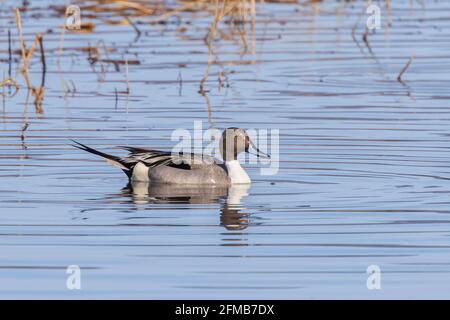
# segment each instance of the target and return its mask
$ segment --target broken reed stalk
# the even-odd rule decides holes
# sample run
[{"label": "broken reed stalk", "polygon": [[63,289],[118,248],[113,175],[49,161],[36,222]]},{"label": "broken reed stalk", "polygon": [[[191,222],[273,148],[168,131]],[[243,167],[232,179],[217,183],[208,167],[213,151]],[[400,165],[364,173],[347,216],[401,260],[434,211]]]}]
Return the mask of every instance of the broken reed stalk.
[{"label": "broken reed stalk", "polygon": [[155,12],[155,10],[150,8],[148,8],[141,4],[127,1],[119,1],[117,0],[113,2],[115,2],[118,4],[127,8],[131,8],[137,10],[142,13],[148,15],[153,15]]},{"label": "broken reed stalk", "polygon": [[0,95],[2,98],[3,114],[5,114],[5,99],[6,95],[5,91],[5,87],[2,87],[0,86],[2,89],[2,93],[0,93]]},{"label": "broken reed stalk", "polygon": [[254,55],[256,54],[256,40],[255,36],[256,14],[256,0],[251,0],[251,6],[250,10],[251,20],[251,54]]},{"label": "broken reed stalk", "polygon": [[183,81],[181,72],[179,72],[177,80],[178,80],[179,92],[178,90],[179,96],[182,96],[183,85]]},{"label": "broken reed stalk", "polygon": [[41,87],[45,87],[45,81],[46,69],[46,65],[45,52],[43,44],[43,37],[39,35],[40,56],[42,65],[42,74],[41,83]]},{"label": "broken reed stalk", "polygon": [[11,78],[12,64],[12,57],[11,40],[11,31],[12,30],[8,29],[8,77]]},{"label": "broken reed stalk", "polygon": [[61,91],[64,98],[66,98],[67,97],[68,87],[63,75],[60,62],[62,53],[63,53],[64,49],[65,36],[67,25],[68,13],[66,8],[64,16],[64,25],[61,29],[61,31],[58,48],[56,52],[57,59],[56,60],[56,66],[61,85]]},{"label": "broken reed stalk", "polygon": [[[223,18],[229,15],[231,18],[229,25],[233,25],[238,26],[239,35],[240,35],[243,47],[241,54],[246,54],[248,51],[248,47],[245,32],[245,26],[247,22],[246,16],[251,15],[250,20],[251,29],[253,30],[255,22],[256,8],[256,0],[223,1],[215,0],[213,4],[211,4],[214,8],[214,16],[207,35],[205,38],[205,42],[208,48],[208,61],[207,66],[199,86],[199,93],[202,94],[205,92],[204,87],[206,81],[208,80],[210,71],[212,64],[216,62],[214,59],[214,48],[213,44],[216,38],[218,31],[218,27]],[[252,53],[254,53],[254,44],[252,44]],[[240,19],[236,19],[237,16]]]},{"label": "broken reed stalk", "polygon": [[41,87],[37,86],[32,88],[32,93],[35,98],[34,105],[35,103],[35,108],[37,113],[43,113],[42,105],[42,101],[44,96],[45,90],[45,84],[46,68],[45,53],[43,44],[43,40],[42,36],[39,34],[40,57],[41,57],[42,68]]},{"label": "broken reed stalk", "polygon": [[128,95],[130,92],[129,85],[128,68],[128,61],[126,58],[125,63],[125,72],[126,88],[126,94]]},{"label": "broken reed stalk", "polygon": [[212,107],[210,101],[210,100],[207,94],[203,92],[201,94],[205,99],[207,107],[208,117],[209,130],[210,129],[214,127],[214,125],[212,113]]},{"label": "broken reed stalk", "polygon": [[241,16],[242,21],[239,23],[238,23],[236,27],[238,31],[242,42],[242,46],[241,55],[245,55],[248,51],[248,46],[246,38],[246,32],[245,28],[246,22],[246,14],[244,10],[240,7],[238,8],[240,18]]},{"label": "broken reed stalk", "polygon": [[126,16],[123,17],[127,20],[128,24],[132,26],[135,31],[137,35],[136,36],[136,41],[141,36],[141,32],[134,22],[128,17]]},{"label": "broken reed stalk", "polygon": [[386,12],[387,16],[387,24],[389,28],[390,26],[391,28],[392,24],[391,9],[390,0],[386,0],[385,3]]},{"label": "broken reed stalk", "polygon": [[77,88],[74,81],[71,79],[69,80],[72,86],[72,90],[71,91],[73,97],[76,92],[77,92]]},{"label": "broken reed stalk", "polygon": [[366,8],[364,7],[360,14],[359,14],[355,23],[352,28],[352,32],[351,33],[353,41],[354,41],[360,50],[362,50],[361,46],[360,46],[359,42],[356,37],[356,31],[359,24],[361,20],[363,15],[365,14],[366,10]]},{"label": "broken reed stalk", "polygon": [[115,108],[117,111],[118,103],[118,91],[116,86],[115,88]]},{"label": "broken reed stalk", "polygon": [[201,1],[194,1],[186,4],[183,6],[167,12],[155,18],[150,21],[150,24],[154,24],[159,22],[164,21],[173,16],[184,11],[190,10],[193,7],[199,5],[199,2],[204,4],[208,2]]},{"label": "broken reed stalk", "polygon": [[416,57],[414,53],[409,59],[402,69],[401,70],[397,77],[397,81],[399,82],[403,82],[402,79],[403,74],[405,73],[410,66],[412,62],[415,58]]},{"label": "broken reed stalk", "polygon": [[25,42],[23,37],[21,21],[20,12],[18,8],[16,8],[15,11],[16,25],[18,29],[19,36],[19,40],[21,45],[21,53],[23,62],[22,73],[24,76],[27,86],[27,88],[30,88],[30,85],[28,71],[27,55]]},{"label": "broken reed stalk", "polygon": [[369,29],[367,27],[366,25],[365,31],[362,36],[362,39],[368,48],[370,46],[369,43],[368,37],[369,31]]},{"label": "broken reed stalk", "polygon": [[374,54],[370,45],[369,40],[369,29],[366,25],[364,34],[362,35],[362,39],[370,54],[373,55],[375,55]]},{"label": "broken reed stalk", "polygon": [[[11,35],[11,31],[12,30],[8,29],[8,76],[3,75],[3,79],[0,83],[0,87],[1,87],[3,91],[0,95],[1,95],[4,99],[7,95],[5,91],[5,87],[8,87],[8,96],[10,97],[14,97],[17,93],[19,89],[19,88],[18,84],[16,80],[12,78],[12,54]],[[10,90],[13,85],[14,89],[14,91],[12,94]]]},{"label": "broken reed stalk", "polygon": [[21,131],[21,135],[20,137],[22,142],[24,142],[25,138],[25,131],[28,129],[29,125],[29,124],[30,123],[26,122],[22,125]]},{"label": "broken reed stalk", "polygon": [[213,62],[213,50],[212,43],[216,37],[217,25],[224,15],[223,10],[224,12],[225,6],[224,4],[219,11],[219,0],[215,0],[215,13],[214,18],[211,24],[208,34],[205,39],[206,43],[208,47],[208,60],[207,67],[203,76],[200,82],[199,91],[200,95],[205,93],[204,88],[204,84],[207,80],[209,76],[210,69]]},{"label": "broken reed stalk", "polygon": [[[21,46],[21,52],[23,63],[22,70],[28,90],[31,89],[32,93],[35,98],[34,102],[37,113],[43,113],[41,105],[42,99],[43,101],[46,69],[45,55],[44,50],[42,37],[40,33],[36,33],[35,39],[33,43],[29,49],[27,49],[23,34],[21,20],[20,11],[17,7],[15,10],[16,22],[19,34],[19,39]],[[29,71],[29,62],[33,55],[35,51],[38,43],[40,47],[41,57],[41,62],[43,67],[41,83],[41,87],[32,87],[30,82]]]},{"label": "broken reed stalk", "polygon": [[27,149],[26,145],[25,144],[25,133],[29,126],[28,117],[28,106],[30,94],[30,90],[27,90],[27,94],[26,97],[24,110],[23,115],[23,121],[21,129],[21,133],[20,138],[22,143],[22,147],[23,149]]}]

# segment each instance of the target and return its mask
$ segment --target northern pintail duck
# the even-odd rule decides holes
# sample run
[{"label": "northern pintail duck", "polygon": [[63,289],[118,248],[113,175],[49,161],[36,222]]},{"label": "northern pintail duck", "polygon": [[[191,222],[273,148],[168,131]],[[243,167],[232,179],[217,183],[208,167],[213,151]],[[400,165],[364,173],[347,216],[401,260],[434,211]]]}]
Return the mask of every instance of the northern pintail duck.
[{"label": "northern pintail duck", "polygon": [[104,153],[77,142],[74,146],[80,149],[105,158],[107,162],[123,170],[131,181],[136,181],[156,183],[173,184],[216,185],[249,184],[251,181],[248,175],[242,167],[237,159],[238,155],[242,152],[250,153],[250,146],[256,151],[255,156],[270,158],[270,156],[260,151],[253,143],[245,130],[233,127],[224,130],[221,137],[220,144],[220,150],[224,163],[220,163],[214,158],[209,156],[190,153],[180,153],[176,154],[169,152],[149,149],[130,147],[119,147],[129,151],[129,155],[125,157],[120,157]]}]

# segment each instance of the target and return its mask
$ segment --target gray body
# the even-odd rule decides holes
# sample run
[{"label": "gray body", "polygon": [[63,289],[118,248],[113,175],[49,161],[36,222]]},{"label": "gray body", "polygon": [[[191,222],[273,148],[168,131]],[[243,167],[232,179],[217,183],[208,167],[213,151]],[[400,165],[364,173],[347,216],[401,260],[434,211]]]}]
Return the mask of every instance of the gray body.
[{"label": "gray body", "polygon": [[180,184],[181,181],[184,184],[189,184],[200,185],[211,184],[223,186],[229,186],[231,182],[225,166],[221,164],[203,164],[197,165],[188,170],[167,166],[162,166],[151,168],[148,172],[149,179],[151,182],[171,184]]}]

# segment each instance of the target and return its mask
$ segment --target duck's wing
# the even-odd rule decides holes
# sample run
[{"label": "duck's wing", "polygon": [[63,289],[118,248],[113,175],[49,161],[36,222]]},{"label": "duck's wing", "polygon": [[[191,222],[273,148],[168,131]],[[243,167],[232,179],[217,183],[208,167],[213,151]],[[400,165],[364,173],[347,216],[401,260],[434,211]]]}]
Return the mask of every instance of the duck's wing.
[{"label": "duck's wing", "polygon": [[194,169],[202,166],[214,164],[216,159],[210,156],[191,153],[175,153],[164,151],[150,149],[131,147],[121,146],[118,147],[129,151],[129,155],[125,159],[130,162],[141,162],[152,168],[165,165],[182,169]]}]

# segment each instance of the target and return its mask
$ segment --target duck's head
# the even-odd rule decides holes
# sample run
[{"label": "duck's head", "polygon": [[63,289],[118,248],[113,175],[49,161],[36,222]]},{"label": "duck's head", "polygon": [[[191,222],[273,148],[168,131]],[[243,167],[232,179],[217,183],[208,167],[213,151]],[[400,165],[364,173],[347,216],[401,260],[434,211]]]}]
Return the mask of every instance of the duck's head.
[{"label": "duck's head", "polygon": [[[224,161],[231,161],[236,160],[238,155],[242,152],[246,152],[257,156],[258,157],[270,158],[271,156],[259,150],[256,146],[251,140],[247,133],[244,129],[233,127],[231,127],[224,130],[221,137],[220,144],[220,149],[222,157]],[[250,147],[254,150],[254,153],[250,151]]]}]

